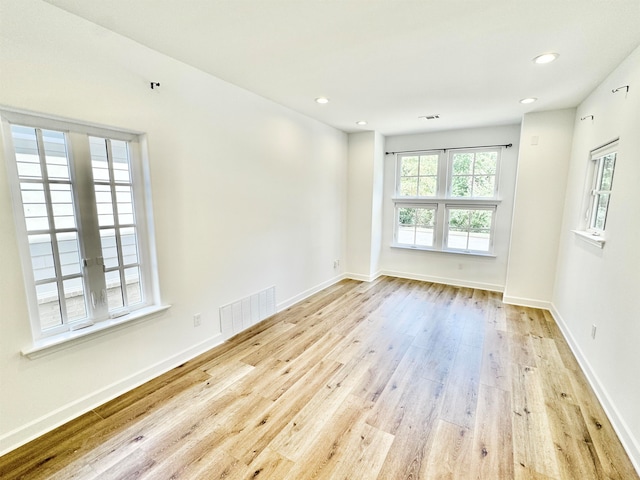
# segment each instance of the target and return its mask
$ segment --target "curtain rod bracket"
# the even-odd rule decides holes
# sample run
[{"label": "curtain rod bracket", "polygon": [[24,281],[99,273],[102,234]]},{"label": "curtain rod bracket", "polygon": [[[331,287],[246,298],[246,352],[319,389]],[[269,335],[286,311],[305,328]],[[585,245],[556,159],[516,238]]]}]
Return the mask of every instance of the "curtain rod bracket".
[{"label": "curtain rod bracket", "polygon": [[581,121],[583,121],[590,118],[593,122],[594,118],[594,116],[592,115],[587,115],[585,116],[580,118]]},{"label": "curtain rod bracket", "polygon": [[150,82],[150,88],[153,89],[156,87],[160,87],[160,83],[158,82]]}]

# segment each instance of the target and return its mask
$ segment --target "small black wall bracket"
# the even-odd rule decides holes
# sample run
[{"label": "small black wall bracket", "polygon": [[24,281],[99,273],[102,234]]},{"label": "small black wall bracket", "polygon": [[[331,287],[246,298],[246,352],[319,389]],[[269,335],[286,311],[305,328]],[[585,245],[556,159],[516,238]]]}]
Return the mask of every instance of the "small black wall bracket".
[{"label": "small black wall bracket", "polygon": [[625,90],[627,94],[629,91],[629,85],[625,85],[620,87],[619,87],[612,90],[612,93],[617,93],[622,90]]},{"label": "small black wall bracket", "polygon": [[153,89],[156,87],[160,87],[160,83],[158,82],[150,82],[150,88]]}]

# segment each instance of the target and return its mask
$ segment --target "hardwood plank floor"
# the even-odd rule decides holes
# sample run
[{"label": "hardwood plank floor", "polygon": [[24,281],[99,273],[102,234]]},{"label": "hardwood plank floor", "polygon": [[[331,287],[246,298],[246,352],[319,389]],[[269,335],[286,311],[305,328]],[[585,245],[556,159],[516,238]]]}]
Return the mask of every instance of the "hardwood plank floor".
[{"label": "hardwood plank floor", "polygon": [[498,293],[394,278],[382,278],[370,283],[345,280],[245,331],[224,344],[0,458],[0,479],[276,479],[386,479],[581,479],[640,480],[549,312],[502,304]]}]

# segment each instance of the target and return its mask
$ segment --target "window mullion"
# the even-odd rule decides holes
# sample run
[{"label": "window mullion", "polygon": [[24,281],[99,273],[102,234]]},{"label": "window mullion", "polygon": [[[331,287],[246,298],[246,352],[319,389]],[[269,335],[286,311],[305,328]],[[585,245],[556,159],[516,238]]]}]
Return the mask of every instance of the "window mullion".
[{"label": "window mullion", "polygon": [[398,154],[395,154],[395,195],[398,196],[401,194],[401,176],[402,178],[401,171],[402,157]]},{"label": "window mullion", "polygon": [[447,230],[446,225],[446,209],[442,203],[438,203],[436,207],[435,234],[435,238],[434,247],[439,250],[442,250],[445,243],[445,234]]},{"label": "window mullion", "polygon": [[[439,198],[446,198],[449,192],[450,174],[450,165],[452,157],[450,152],[443,151],[439,152],[438,171],[438,184],[437,189]],[[445,238],[447,227],[446,209],[443,203],[439,202],[436,208],[435,241],[435,248],[441,251],[446,243]]]},{"label": "window mullion", "polygon": [[71,153],[71,158],[76,180],[75,196],[78,213],[78,224],[81,252],[83,256],[85,289],[89,292],[89,307],[92,313],[91,317],[97,320],[108,318],[107,295],[98,222],[96,199],[93,187],[93,177],[91,169],[91,159],[88,139],[86,135],[78,133],[70,133]]},{"label": "window mullion", "polygon": [[475,193],[475,176],[476,158],[476,154],[474,151],[473,155],[470,184],[471,184],[471,198],[473,198],[476,196]]},{"label": "window mullion", "polygon": [[450,168],[449,164],[450,164],[452,158],[450,153],[441,152],[439,153],[438,170],[438,183],[437,190],[439,198],[444,198],[448,196],[448,185],[450,182]]}]

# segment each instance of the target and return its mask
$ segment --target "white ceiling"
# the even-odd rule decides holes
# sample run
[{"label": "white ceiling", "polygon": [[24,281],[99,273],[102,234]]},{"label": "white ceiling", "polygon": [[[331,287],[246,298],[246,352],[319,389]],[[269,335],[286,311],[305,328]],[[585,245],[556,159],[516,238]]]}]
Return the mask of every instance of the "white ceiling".
[{"label": "white ceiling", "polygon": [[[640,42],[640,0],[99,0],[44,0],[206,72],[345,131],[376,130],[386,135],[477,126],[518,123],[524,112],[572,107],[585,98]],[[547,65],[534,65],[532,57],[550,51],[561,53],[558,61]],[[531,96],[540,99],[532,105],[520,105],[519,99]],[[328,105],[317,105],[313,99],[322,95],[332,99]],[[419,115],[440,114],[440,120],[420,120]],[[368,120],[366,128],[355,125],[358,120]]]}]

